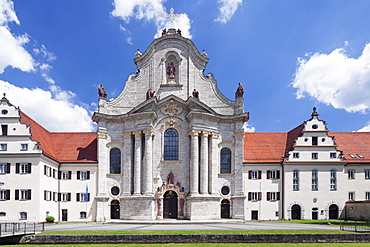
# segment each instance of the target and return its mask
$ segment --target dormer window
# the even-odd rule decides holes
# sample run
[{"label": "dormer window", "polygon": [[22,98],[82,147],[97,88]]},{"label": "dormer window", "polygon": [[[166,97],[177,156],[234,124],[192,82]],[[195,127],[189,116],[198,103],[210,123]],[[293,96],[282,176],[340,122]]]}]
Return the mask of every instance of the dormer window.
[{"label": "dormer window", "polygon": [[352,154],[350,154],[348,155],[352,158],[356,158],[356,156]]},{"label": "dormer window", "polygon": [[360,158],[364,158],[364,156],[360,154],[358,154],[356,155]]}]

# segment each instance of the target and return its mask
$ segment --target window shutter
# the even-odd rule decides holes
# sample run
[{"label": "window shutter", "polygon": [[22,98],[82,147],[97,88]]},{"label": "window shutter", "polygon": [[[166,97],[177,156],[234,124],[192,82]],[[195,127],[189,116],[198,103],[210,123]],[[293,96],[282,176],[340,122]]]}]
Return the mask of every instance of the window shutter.
[{"label": "window shutter", "polygon": [[57,177],[56,176],[56,171],[57,170],[53,169],[53,178]]},{"label": "window shutter", "polygon": [[71,193],[68,193],[67,196],[67,201],[71,201]]},{"label": "window shutter", "polygon": [[88,200],[86,201],[90,201],[90,193],[87,194],[87,198]]},{"label": "window shutter", "polygon": [[47,167],[48,166],[44,165],[44,175],[47,175]]},{"label": "window shutter", "polygon": [[18,163],[16,163],[16,174],[17,174],[21,173],[19,172],[20,168],[20,164]]},{"label": "window shutter", "polygon": [[250,169],[249,172],[247,173],[249,173],[248,177],[250,178],[248,179],[252,179],[252,171]]},{"label": "window shutter", "polygon": [[277,192],[277,200],[280,200],[280,192]]},{"label": "window shutter", "polygon": [[71,175],[72,172],[70,171],[68,171],[68,179],[71,179],[72,176]]},{"label": "window shutter", "polygon": [[248,192],[248,201],[251,201],[252,197],[252,193],[250,192]]},{"label": "window shutter", "polygon": [[80,171],[77,171],[77,180],[80,180]]},{"label": "window shutter", "polygon": [[32,163],[28,163],[28,168],[27,166],[28,170],[27,168],[28,173],[31,173]]},{"label": "window shutter", "polygon": [[271,196],[271,192],[267,192],[267,199],[269,202],[271,198],[270,194]]},{"label": "window shutter", "polygon": [[78,193],[76,193],[76,201],[79,202],[80,200],[80,194]]},{"label": "window shutter", "polygon": [[58,201],[61,201],[61,193],[58,193]]},{"label": "window shutter", "polygon": [[46,195],[47,191],[45,189],[44,191],[44,200],[46,200]]},{"label": "window shutter", "polygon": [[269,170],[267,170],[267,179],[270,179],[271,177],[271,171]]},{"label": "window shutter", "polygon": [[19,200],[19,190],[15,190],[15,200]]},{"label": "window shutter", "polygon": [[56,194],[58,193],[54,192],[53,193],[53,201],[56,201]]},{"label": "window shutter", "polygon": [[30,189],[28,190],[27,191],[27,200],[31,200],[31,189]]},{"label": "window shutter", "polygon": [[12,164],[8,163],[7,162],[6,173],[9,174],[10,172],[10,165]]},{"label": "window shutter", "polygon": [[258,192],[258,200],[261,200],[262,196],[262,192]]},{"label": "window shutter", "polygon": [[58,178],[60,181],[61,177],[61,171],[58,171]]},{"label": "window shutter", "polygon": [[5,198],[6,200],[10,200],[10,190],[6,190],[5,194]]},{"label": "window shutter", "polygon": [[260,171],[258,171],[258,179],[261,179],[261,176],[262,172]]},{"label": "window shutter", "polygon": [[280,179],[280,170],[278,170],[276,171],[277,177],[277,179]]},{"label": "window shutter", "polygon": [[90,171],[87,171],[87,179],[90,179]]}]

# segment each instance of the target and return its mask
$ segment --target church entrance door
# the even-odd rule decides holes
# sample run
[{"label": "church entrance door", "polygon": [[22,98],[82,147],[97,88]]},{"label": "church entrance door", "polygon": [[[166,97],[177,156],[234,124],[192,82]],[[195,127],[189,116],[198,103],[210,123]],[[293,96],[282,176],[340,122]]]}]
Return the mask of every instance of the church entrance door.
[{"label": "church entrance door", "polygon": [[224,200],[221,201],[221,218],[230,218],[230,204],[229,200],[224,199]]},{"label": "church entrance door", "polygon": [[177,219],[178,213],[178,197],[177,193],[171,190],[169,191],[167,191],[164,195],[163,202],[164,200],[163,214],[163,218],[170,218]]},{"label": "church entrance door", "polygon": [[292,216],[292,220],[301,220],[301,207],[298,205],[296,204],[292,206],[292,212],[291,210]]},{"label": "church entrance door", "polygon": [[331,206],[330,204],[329,211],[329,219],[338,219],[338,212],[339,210],[337,205],[333,204]]},{"label": "church entrance door", "polygon": [[120,204],[118,200],[113,200],[111,203],[111,219],[119,219],[120,217]]}]

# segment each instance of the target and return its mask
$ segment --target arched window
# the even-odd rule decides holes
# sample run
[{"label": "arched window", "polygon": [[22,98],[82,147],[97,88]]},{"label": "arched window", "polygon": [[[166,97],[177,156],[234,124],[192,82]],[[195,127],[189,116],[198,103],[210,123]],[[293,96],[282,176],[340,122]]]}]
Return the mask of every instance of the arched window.
[{"label": "arched window", "polygon": [[120,174],[121,172],[121,150],[118,148],[112,148],[110,151],[110,174]]},{"label": "arched window", "polygon": [[231,150],[228,148],[223,148],[221,149],[220,158],[220,162],[221,160],[220,167],[220,173],[227,173],[227,174],[231,173]]},{"label": "arched window", "polygon": [[167,129],[164,133],[164,160],[178,160],[178,151],[179,147],[178,138],[178,131],[175,129],[169,128],[171,129]]}]

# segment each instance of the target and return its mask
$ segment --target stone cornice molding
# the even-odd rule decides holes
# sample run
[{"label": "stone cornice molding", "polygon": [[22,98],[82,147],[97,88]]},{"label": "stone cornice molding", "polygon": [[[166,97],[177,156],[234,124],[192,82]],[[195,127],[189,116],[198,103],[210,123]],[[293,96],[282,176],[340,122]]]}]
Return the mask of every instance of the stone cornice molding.
[{"label": "stone cornice molding", "polygon": [[101,139],[107,139],[108,137],[108,133],[104,132],[97,132],[97,137]]},{"label": "stone cornice molding", "polygon": [[210,134],[212,138],[217,139],[219,138],[220,134],[219,133],[211,132]]},{"label": "stone cornice molding", "polygon": [[135,138],[143,136],[142,135],[142,131],[140,130],[136,130],[138,131],[133,131],[132,133],[135,137]]}]

